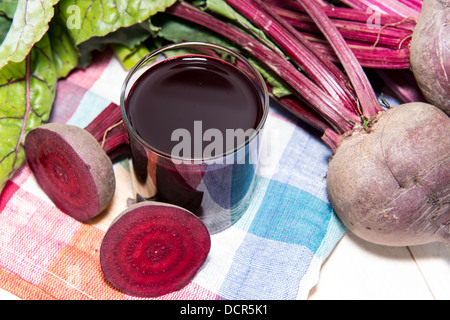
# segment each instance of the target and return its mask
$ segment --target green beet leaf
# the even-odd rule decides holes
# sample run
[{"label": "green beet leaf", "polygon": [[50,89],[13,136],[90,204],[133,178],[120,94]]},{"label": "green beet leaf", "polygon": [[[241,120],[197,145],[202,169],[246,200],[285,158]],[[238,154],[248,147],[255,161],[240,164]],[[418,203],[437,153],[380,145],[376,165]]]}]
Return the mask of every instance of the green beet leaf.
[{"label": "green beet leaf", "polygon": [[7,0],[3,1],[0,1],[0,43],[1,45],[8,32],[12,23],[13,16],[16,9],[18,0]]},{"label": "green beet leaf", "polygon": [[23,62],[10,62],[0,70],[0,135],[2,139],[0,146],[0,189],[6,182],[23,162],[25,158],[23,146],[24,138],[29,131],[48,119],[56,90],[56,73],[53,61],[49,38],[46,34],[34,47]]},{"label": "green beet leaf", "polygon": [[69,31],[76,45],[80,44],[85,41],[93,37],[99,37],[104,36],[122,27],[130,26],[144,21],[156,13],[163,11],[178,0],[106,0],[102,1],[94,0],[61,0],[59,4],[60,13],[66,22]]},{"label": "green beet leaf", "polygon": [[[16,6],[12,23],[9,30],[0,46],[0,70],[9,62],[21,62],[28,54],[35,43],[41,39],[48,29],[48,24],[54,14],[54,5],[60,0],[18,0]],[[6,3],[4,9],[9,17],[12,13],[13,6],[6,8]]]},{"label": "green beet leaf", "polygon": [[82,43],[78,47],[81,55],[79,61],[79,65],[82,67],[86,67],[91,61],[91,53],[96,50],[99,51],[105,50],[106,46],[120,45],[133,51],[144,41],[151,36],[148,20],[141,23],[137,23],[131,26],[120,28],[102,37],[99,36],[93,37]]},{"label": "green beet leaf", "polygon": [[58,15],[57,15],[51,20],[48,35],[50,39],[52,50],[53,59],[58,79],[65,77],[78,65],[79,56],[80,54],[78,48],[75,46],[74,41],[70,35],[65,25],[65,21]]},{"label": "green beet leaf", "polygon": [[13,17],[17,7],[17,4],[19,0],[3,0],[1,1],[0,2],[0,15],[6,16],[12,20]]},{"label": "green beet leaf", "polygon": [[150,51],[147,46],[143,44],[139,44],[139,45],[132,49],[124,45],[120,44],[112,44],[111,46],[122,65],[125,69],[129,70],[143,58],[150,53]]},{"label": "green beet leaf", "polygon": [[9,18],[3,15],[0,15],[0,44],[2,43],[8,32],[10,28],[11,22],[12,24],[12,19]]}]

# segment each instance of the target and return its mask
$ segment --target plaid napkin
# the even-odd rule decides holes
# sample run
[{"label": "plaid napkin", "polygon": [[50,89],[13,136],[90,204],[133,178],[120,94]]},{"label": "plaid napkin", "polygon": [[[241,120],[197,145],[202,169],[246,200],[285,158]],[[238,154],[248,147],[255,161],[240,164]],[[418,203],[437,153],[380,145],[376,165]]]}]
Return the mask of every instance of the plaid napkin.
[{"label": "plaid napkin", "polygon": [[[306,299],[311,289],[317,284],[321,266],[346,230],[335,216],[327,198],[325,177],[331,152],[318,137],[311,133],[292,116],[276,105],[271,106],[264,133],[261,164],[257,173],[257,188],[250,207],[238,222],[226,230],[212,236],[212,247],[206,262],[192,282],[182,290],[160,297],[166,299]],[[102,239],[111,222],[127,205],[127,199],[133,196],[127,159],[114,164],[117,183],[117,189],[112,203],[104,213],[86,223],[78,222],[57,209],[39,187],[28,166],[24,165],[6,185],[0,199],[0,287],[24,299],[135,299],[118,291],[105,282],[99,265],[99,250]],[[96,56],[92,64],[85,70],[78,70],[59,82],[51,121],[72,124],[84,127],[111,102],[119,103],[120,87],[127,73],[109,50]]]}]

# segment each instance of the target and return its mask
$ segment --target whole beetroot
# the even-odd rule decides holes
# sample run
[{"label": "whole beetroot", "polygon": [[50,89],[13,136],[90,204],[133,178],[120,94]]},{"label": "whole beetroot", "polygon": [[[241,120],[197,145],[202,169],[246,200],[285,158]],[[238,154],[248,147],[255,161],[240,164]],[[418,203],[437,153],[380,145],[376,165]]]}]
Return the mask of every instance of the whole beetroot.
[{"label": "whole beetroot", "polygon": [[424,0],[421,13],[413,34],[410,51],[410,56],[411,68],[421,90],[427,101],[439,108],[450,115],[450,0]]},{"label": "whole beetroot", "polygon": [[385,112],[380,113],[369,131],[363,130],[355,131],[341,142],[330,162],[327,178],[327,187],[331,203],[336,213],[345,225],[358,236],[370,242],[393,246],[415,245],[438,241],[450,245],[450,140],[448,136],[450,129],[450,119],[441,111],[433,106],[423,103],[409,103],[392,108]]}]

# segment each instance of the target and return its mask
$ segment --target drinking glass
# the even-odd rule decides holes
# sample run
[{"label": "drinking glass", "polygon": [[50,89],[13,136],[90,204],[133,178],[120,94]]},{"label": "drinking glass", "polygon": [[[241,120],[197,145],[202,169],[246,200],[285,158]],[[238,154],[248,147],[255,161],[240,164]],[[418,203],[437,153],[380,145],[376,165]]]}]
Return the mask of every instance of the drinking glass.
[{"label": "drinking glass", "polygon": [[[127,131],[131,153],[130,162],[130,169],[133,187],[136,197],[136,201],[150,200],[169,203],[187,209],[202,219],[211,234],[222,231],[237,221],[246,210],[251,202],[252,195],[255,185],[255,172],[257,167],[261,133],[268,114],[268,92],[263,78],[251,63],[242,55],[228,48],[215,44],[200,42],[184,42],[165,46],[152,52],[146,56],[130,70],[123,84],[120,102],[123,121]],[[209,157],[185,157],[162,151],[155,147],[141,137],[133,126],[129,117],[127,100],[132,92],[133,86],[144,73],[151,72],[155,65],[179,56],[188,57],[208,57],[225,62],[232,65],[239,70],[243,77],[247,77],[256,89],[260,107],[260,115],[255,128],[243,138],[235,137],[240,143],[221,154]],[[171,121],[166,119],[160,121]]]}]

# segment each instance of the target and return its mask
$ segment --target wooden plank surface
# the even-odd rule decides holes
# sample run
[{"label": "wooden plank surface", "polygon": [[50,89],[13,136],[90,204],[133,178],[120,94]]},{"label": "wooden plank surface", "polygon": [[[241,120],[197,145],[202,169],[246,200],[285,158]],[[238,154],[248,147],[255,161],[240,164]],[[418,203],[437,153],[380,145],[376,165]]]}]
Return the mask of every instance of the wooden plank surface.
[{"label": "wooden plank surface", "polygon": [[0,288],[0,300],[20,300],[20,298],[9,292],[5,290]]},{"label": "wooden plank surface", "polygon": [[450,247],[444,245],[439,243],[434,243],[422,246],[411,247],[411,251],[414,257],[418,267],[422,275],[426,281],[435,299],[442,300],[450,300]]},{"label": "wooden plank surface", "polygon": [[318,285],[310,293],[310,300],[329,299],[368,299],[377,300],[381,299],[430,300],[434,299],[445,300],[450,299],[450,248],[438,243],[413,247],[388,247],[372,244],[357,238],[352,233],[347,233],[334,250],[322,268]]}]

